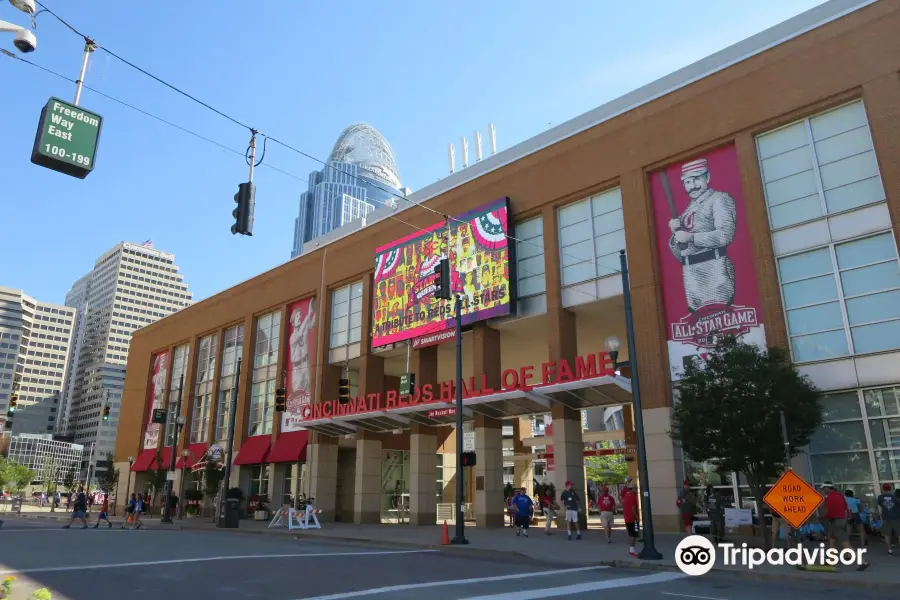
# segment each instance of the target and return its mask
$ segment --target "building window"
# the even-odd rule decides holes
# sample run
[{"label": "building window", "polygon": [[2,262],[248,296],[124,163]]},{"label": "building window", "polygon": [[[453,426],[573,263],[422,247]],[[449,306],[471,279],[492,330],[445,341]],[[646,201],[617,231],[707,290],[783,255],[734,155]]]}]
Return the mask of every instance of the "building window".
[{"label": "building window", "polygon": [[900,348],[900,263],[893,235],[888,232],[780,258],[778,264],[793,356],[797,363]]},{"label": "building window", "polygon": [[771,229],[777,230],[885,200],[885,195],[880,176],[864,106],[860,100],[757,137],[758,151],[769,213]]},{"label": "building window", "polygon": [[217,335],[213,334],[200,339],[198,352],[197,381],[195,386],[190,439],[191,443],[206,443],[208,438],[212,391],[217,348]]},{"label": "building window", "polygon": [[362,282],[357,282],[332,291],[332,307],[331,340],[330,347],[334,348],[360,342],[361,337],[362,303],[363,286]]},{"label": "building window", "polygon": [[170,390],[168,396],[168,414],[167,419],[165,445],[170,446],[174,444],[174,438],[175,428],[177,421],[177,416],[176,412],[178,403],[179,389],[181,382],[181,376],[185,374],[189,349],[189,345],[185,344],[175,348],[173,354],[172,367],[172,371],[170,383]]},{"label": "building window", "polygon": [[515,250],[517,286],[517,298],[525,298],[542,294],[546,291],[544,254],[543,221],[542,216],[516,224],[515,231],[517,240]]},{"label": "building window", "polygon": [[558,221],[562,286],[565,287],[619,273],[620,260],[619,253],[625,246],[625,240],[621,193],[619,187],[558,209]]},{"label": "building window", "polygon": [[262,316],[257,319],[255,343],[255,351],[253,377],[249,415],[248,436],[268,434],[272,433],[273,421],[272,416],[274,405],[274,392],[282,380],[277,371],[278,356],[280,351],[280,337],[281,311]]},{"label": "building window", "polygon": [[240,324],[225,330],[223,340],[223,354],[218,392],[215,435],[215,439],[221,442],[225,441],[228,434],[229,419],[231,414],[232,398],[237,372],[236,367],[238,358],[242,357],[243,349],[244,325]]}]

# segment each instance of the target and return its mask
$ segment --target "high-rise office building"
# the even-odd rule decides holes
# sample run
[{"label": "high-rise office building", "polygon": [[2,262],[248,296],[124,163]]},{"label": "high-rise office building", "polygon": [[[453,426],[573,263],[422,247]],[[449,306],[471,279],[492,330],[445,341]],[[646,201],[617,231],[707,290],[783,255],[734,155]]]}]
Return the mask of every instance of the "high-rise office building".
[{"label": "high-rise office building", "polygon": [[401,186],[399,173],[391,147],[381,134],[367,123],[356,123],[346,128],[339,137],[323,169],[310,173],[307,190],[301,196],[298,216],[295,220],[295,226],[292,258],[301,254],[304,244],[354,220],[362,218],[378,208],[395,204],[400,196],[406,196],[411,191]]},{"label": "high-rise office building", "polygon": [[[104,455],[114,449],[129,344],[132,332],[179,310],[191,304],[191,296],[174,260],[174,255],[153,248],[152,243],[136,244],[121,242],[98,258],[92,271],[76,281],[66,297],[66,305],[78,309],[78,319],[74,326],[76,333],[65,392],[65,409],[61,429],[77,443],[89,447],[94,443],[93,456],[97,472],[105,469]],[[103,408],[108,405],[111,409],[108,422],[102,420]]]},{"label": "high-rise office building", "polygon": [[[76,309],[37,301],[20,290],[0,286],[0,416],[0,421],[6,420],[2,428],[15,433],[44,434],[55,431],[60,414],[62,393],[66,375],[67,361],[72,343]],[[9,400],[15,390],[17,397],[17,405],[13,413],[9,413]]]}]

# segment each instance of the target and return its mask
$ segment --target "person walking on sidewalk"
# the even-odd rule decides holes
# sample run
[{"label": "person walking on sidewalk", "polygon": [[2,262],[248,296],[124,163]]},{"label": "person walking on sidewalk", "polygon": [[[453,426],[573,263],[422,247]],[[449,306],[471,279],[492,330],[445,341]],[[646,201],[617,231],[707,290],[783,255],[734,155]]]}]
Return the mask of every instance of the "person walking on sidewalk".
[{"label": "person walking on sidewalk", "polygon": [[882,486],[882,494],[879,495],[876,501],[880,509],[882,522],[881,527],[881,532],[884,537],[887,548],[888,555],[892,555],[893,546],[892,541],[895,535],[900,536],[900,497],[891,492],[891,484],[885,482]]},{"label": "person walking on sidewalk", "polygon": [[616,503],[607,486],[603,486],[600,494],[597,500],[597,506],[600,512],[601,524],[606,533],[607,543],[611,544],[612,529],[614,522]]},{"label": "person walking on sidewalk", "polygon": [[82,529],[87,529],[88,527],[86,516],[86,500],[83,486],[80,486],[74,500],[73,509],[70,521],[63,528],[69,529],[76,519],[81,520],[83,525]]},{"label": "person walking on sidewalk", "polygon": [[565,489],[561,494],[560,498],[566,511],[567,533],[567,537],[571,542],[572,536],[572,530],[574,527],[576,534],[576,539],[581,540],[582,536],[580,531],[579,520],[579,514],[581,511],[580,499],[574,489],[573,481],[565,481]]},{"label": "person walking on sidewalk", "polygon": [[552,535],[551,530],[552,525],[559,507],[551,494],[549,486],[544,486],[540,500],[542,511],[546,518],[545,529],[545,535]]},{"label": "person walking on sidewalk", "polygon": [[625,491],[623,495],[623,511],[626,528],[629,539],[629,555],[636,558],[638,557],[635,546],[638,535],[638,503],[633,480],[629,481],[626,485]]},{"label": "person walking on sidewalk", "polygon": [[[824,502],[825,508],[825,528],[830,548],[834,549],[837,543],[844,549],[854,550],[853,546],[849,543],[847,533],[847,518],[849,511],[845,496],[836,490],[833,483],[825,480],[822,487],[826,493]],[[863,562],[856,570],[863,571],[870,566],[868,562]]]},{"label": "person walking on sidewalk", "polygon": [[706,494],[706,501],[707,513],[710,523],[710,533],[713,538],[713,542],[716,544],[724,540],[725,530],[724,504],[720,492],[711,485],[707,485]]},{"label": "person walking on sidewalk", "polygon": [[133,492],[126,506],[125,511],[125,519],[120,526],[120,529],[124,529],[129,525],[129,521],[133,521],[134,510],[136,505],[136,496]]},{"label": "person walking on sidewalk", "polygon": [[523,486],[513,500],[513,505],[516,512],[515,520],[517,536],[523,535],[528,538],[528,530],[532,519],[533,503],[532,499],[528,496],[525,488]]},{"label": "person walking on sidewalk", "polygon": [[849,512],[848,525],[848,533],[852,536],[854,529],[857,529],[860,537],[860,547],[866,546],[866,535],[862,517],[862,509],[860,500],[854,496],[853,490],[847,489],[845,494]]},{"label": "person walking on sidewalk", "polygon": [[108,496],[104,496],[104,499],[101,508],[101,510],[94,528],[99,528],[100,522],[105,520],[109,528],[111,528],[112,524],[108,517],[109,504],[109,500]]},{"label": "person walking on sidewalk", "polygon": [[680,511],[683,527],[686,535],[693,535],[693,523],[697,505],[697,496],[691,488],[691,482],[685,478],[683,484],[683,488],[676,503]]},{"label": "person walking on sidewalk", "polygon": [[144,525],[141,521],[141,515],[145,508],[145,504],[144,497],[139,493],[136,498],[133,516],[134,518],[133,522],[135,530],[139,529]]}]

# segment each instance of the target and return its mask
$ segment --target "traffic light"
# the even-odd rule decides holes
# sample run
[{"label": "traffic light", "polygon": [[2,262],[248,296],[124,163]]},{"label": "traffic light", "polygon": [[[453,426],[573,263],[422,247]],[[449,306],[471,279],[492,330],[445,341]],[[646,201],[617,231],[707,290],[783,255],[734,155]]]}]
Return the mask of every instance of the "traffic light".
[{"label": "traffic light", "polygon": [[461,458],[463,467],[472,467],[476,466],[476,452],[463,452]]},{"label": "traffic light", "polygon": [[434,269],[435,278],[434,281],[435,288],[434,297],[437,299],[442,299],[446,300],[451,298],[451,287],[450,266],[449,259],[443,257]]},{"label": "traffic light", "polygon": [[254,218],[255,196],[255,185],[249,182],[239,184],[239,189],[238,193],[234,195],[234,200],[238,206],[233,210],[232,214],[235,219],[235,223],[231,227],[232,234],[239,234],[252,236],[252,231]]},{"label": "traffic light", "polygon": [[16,393],[14,393],[9,397],[8,411],[8,415],[11,416],[15,413],[17,404],[18,397]]},{"label": "traffic light", "polygon": [[278,388],[275,392],[275,412],[284,412],[286,409],[286,388]]},{"label": "traffic light", "polygon": [[339,381],[339,390],[338,399],[341,404],[345,404],[349,403],[350,399],[350,379],[341,378]]},{"label": "traffic light", "polygon": [[108,405],[104,407],[103,412],[103,420],[105,421],[109,421],[111,408]]}]

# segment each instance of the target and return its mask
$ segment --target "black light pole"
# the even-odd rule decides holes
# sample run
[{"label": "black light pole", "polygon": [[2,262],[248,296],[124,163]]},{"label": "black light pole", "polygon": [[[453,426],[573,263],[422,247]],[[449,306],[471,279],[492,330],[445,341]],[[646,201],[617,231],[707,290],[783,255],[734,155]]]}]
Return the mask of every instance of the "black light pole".
[{"label": "black light pole", "polygon": [[[128,504],[130,495],[130,484],[132,468],[135,458],[134,456],[128,456],[128,464],[129,464],[127,481],[126,486],[125,502],[127,508]],[[118,502],[118,497],[116,500],[116,505]]]},{"label": "black light pole", "polygon": [[609,338],[606,344],[615,369],[625,366],[631,367],[631,382],[633,401],[633,416],[636,432],[638,467],[642,490],[640,502],[644,526],[643,536],[644,544],[638,557],[645,560],[661,560],[662,555],[655,547],[649,480],[644,432],[638,368],[639,363],[636,351],[629,276],[626,254],[625,250],[620,250],[620,257],[627,339],[629,355],[629,361],[617,362],[619,342],[614,338]]},{"label": "black light pole", "polygon": [[238,358],[236,364],[236,370],[229,419],[229,428],[227,446],[227,454],[225,475],[223,483],[223,488],[220,503],[219,517],[217,526],[222,527],[226,527],[226,522],[224,516],[224,509],[226,502],[226,493],[229,485],[233,459],[233,449],[239,384],[242,358]]},{"label": "black light pole", "polygon": [[176,452],[178,445],[179,430],[182,424],[181,419],[182,402],[184,378],[184,373],[181,373],[175,415],[175,424],[172,447],[170,454],[170,465],[168,466],[165,496],[165,501],[161,523],[172,523],[170,504],[174,481],[172,477],[174,476],[176,460]]},{"label": "black light pole", "polygon": [[187,461],[190,456],[190,452],[187,448],[182,451],[182,458],[181,479],[180,492],[181,496],[178,505],[178,519],[183,521],[185,503],[186,473],[185,473]]},{"label": "black light pole", "polygon": [[461,295],[457,295],[455,299],[455,308],[456,358],[456,376],[455,380],[456,390],[456,471],[457,478],[456,485],[456,535],[451,539],[452,544],[464,545],[469,543],[465,536],[465,529],[463,505],[464,492],[462,455],[464,442],[463,423],[462,390],[462,304]]}]

